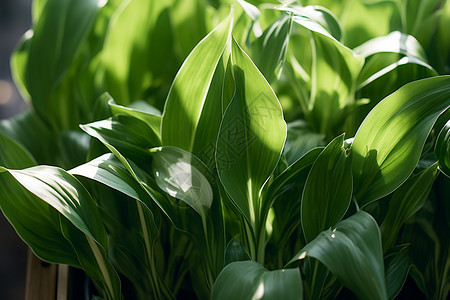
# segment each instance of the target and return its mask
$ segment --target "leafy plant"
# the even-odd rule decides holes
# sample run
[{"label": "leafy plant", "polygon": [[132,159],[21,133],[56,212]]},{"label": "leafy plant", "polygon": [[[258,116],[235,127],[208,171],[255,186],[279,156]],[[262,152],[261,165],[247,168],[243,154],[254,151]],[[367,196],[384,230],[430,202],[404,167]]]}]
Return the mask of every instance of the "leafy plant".
[{"label": "leafy plant", "polygon": [[[210,1],[111,1],[35,0],[33,10],[33,33],[27,33],[10,60],[17,85],[31,108],[18,117],[0,122],[0,207],[17,232],[41,259],[83,269],[104,299],[174,299],[178,298],[307,299],[343,298],[350,293],[365,299],[393,299],[400,293],[409,293],[404,281],[417,286],[427,298],[444,299],[448,296],[449,210],[448,198],[450,81],[446,48],[440,37],[446,34],[442,26],[449,21],[447,1],[426,1],[415,11],[414,1],[346,1],[322,1],[320,6],[303,3],[277,3]],[[362,18],[384,16],[379,28]],[[441,56],[428,63],[429,54],[442,47]],[[124,294],[122,284],[132,284],[132,295]]]}]

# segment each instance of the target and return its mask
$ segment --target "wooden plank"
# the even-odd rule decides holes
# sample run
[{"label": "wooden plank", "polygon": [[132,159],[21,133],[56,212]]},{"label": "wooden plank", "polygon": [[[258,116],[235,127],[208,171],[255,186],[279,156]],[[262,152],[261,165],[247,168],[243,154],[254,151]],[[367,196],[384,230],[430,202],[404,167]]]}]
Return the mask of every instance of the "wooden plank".
[{"label": "wooden plank", "polygon": [[57,265],[48,263],[41,260],[37,258],[29,249],[28,254],[27,270],[26,287],[25,300],[52,300],[56,299]]},{"label": "wooden plank", "polygon": [[68,298],[68,287],[69,269],[68,265],[63,265],[59,264],[58,267],[57,289],[57,300],[67,300]]}]

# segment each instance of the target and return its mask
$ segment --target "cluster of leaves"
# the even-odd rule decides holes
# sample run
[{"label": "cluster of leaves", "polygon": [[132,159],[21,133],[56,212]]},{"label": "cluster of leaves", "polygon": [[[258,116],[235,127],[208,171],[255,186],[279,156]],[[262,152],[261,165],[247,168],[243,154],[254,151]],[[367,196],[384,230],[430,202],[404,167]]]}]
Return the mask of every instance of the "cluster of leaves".
[{"label": "cluster of leaves", "polygon": [[443,0],[341,1],[316,1],[264,3],[252,1],[63,0],[34,0],[33,5],[33,29],[26,34],[10,60],[17,85],[32,106],[18,117],[0,122],[0,208],[22,238],[41,259],[83,269],[104,299],[123,299],[121,279],[126,277],[133,287],[132,297],[139,299],[211,298],[216,299],[326,299],[353,294],[362,299],[392,299],[401,293],[407,277],[427,298],[446,299],[450,286],[450,240],[447,233],[450,226],[449,180],[450,170],[450,80],[449,40],[450,4]]}]

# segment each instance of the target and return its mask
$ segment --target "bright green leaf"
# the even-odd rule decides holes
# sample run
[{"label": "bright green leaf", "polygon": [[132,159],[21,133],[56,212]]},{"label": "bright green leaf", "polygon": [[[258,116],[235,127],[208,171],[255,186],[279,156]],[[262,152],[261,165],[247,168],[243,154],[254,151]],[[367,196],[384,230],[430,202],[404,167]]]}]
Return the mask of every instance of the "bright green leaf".
[{"label": "bright green leaf", "polygon": [[39,115],[47,122],[51,124],[56,128],[61,124],[70,124],[71,119],[79,117],[73,111],[67,114],[68,106],[75,105],[51,95],[69,69],[93,25],[99,8],[96,0],[47,0],[40,11],[39,18],[34,26],[32,38],[30,42],[24,77],[26,87],[31,97],[34,107]]},{"label": "bright green leaf", "polygon": [[259,197],[261,188],[274,169],[279,159],[286,136],[286,125],[283,118],[281,107],[275,94],[263,76],[240,46],[234,41],[232,45],[232,60],[235,85],[235,92],[232,100],[225,111],[220,128],[216,151],[216,160],[219,177],[226,190],[233,202],[252,226],[259,225],[264,217],[261,213],[261,203]]},{"label": "bright green leaf", "polygon": [[152,165],[151,169],[154,174],[156,182],[160,188],[171,196],[181,200],[189,205],[203,217],[205,217],[206,213],[211,207],[213,199],[213,191],[211,186],[204,174],[207,169],[205,167],[201,168],[201,162],[194,156],[188,152],[174,147],[164,147],[151,150],[152,161]]},{"label": "bright green leaf", "polygon": [[214,30],[203,39],[192,51],[183,64],[175,78],[166,101],[162,119],[161,131],[163,146],[175,146],[195,154],[209,167],[213,166],[212,162],[214,154],[214,149],[223,109],[222,104],[222,89],[226,65],[229,54],[226,49],[230,41],[232,20],[231,15]]},{"label": "bright green leaf", "polygon": [[427,137],[439,115],[450,106],[450,76],[440,76],[413,82],[406,85],[380,102],[369,114],[358,129],[352,147],[352,167],[354,179],[354,190],[356,199],[361,207],[390,193],[406,180],[415,167],[418,161]]}]

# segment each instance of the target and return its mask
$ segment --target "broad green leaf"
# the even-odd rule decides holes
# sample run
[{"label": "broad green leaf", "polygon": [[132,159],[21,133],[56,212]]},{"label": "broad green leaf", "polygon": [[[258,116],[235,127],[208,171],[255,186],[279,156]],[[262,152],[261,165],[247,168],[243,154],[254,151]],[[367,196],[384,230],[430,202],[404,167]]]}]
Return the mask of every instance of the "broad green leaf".
[{"label": "broad green leaf", "polygon": [[324,264],[333,273],[338,277],[342,284],[354,292],[359,299],[387,299],[385,276],[380,232],[377,224],[371,215],[363,211],[360,211],[346,219],[340,222],[332,229],[326,230],[321,233],[301,250],[297,254],[288,264],[288,266],[295,264],[300,260],[307,256],[315,258]]},{"label": "broad green leaf", "polygon": [[160,188],[171,196],[183,201],[191,207],[205,219],[207,211],[211,208],[213,198],[213,190],[208,180],[203,173],[207,170],[206,167],[201,168],[201,162],[188,152],[174,147],[164,147],[157,149],[153,149],[151,153],[152,159],[152,165],[151,169],[154,174],[156,182]]},{"label": "broad green leaf", "polygon": [[286,137],[286,126],[278,99],[268,83],[247,55],[233,40],[231,58],[235,83],[235,93],[224,114],[220,127],[216,150],[216,160],[219,177],[225,189],[235,205],[251,225],[255,229],[265,217],[261,209],[263,205],[259,197],[261,188],[273,171],[279,159]]},{"label": "broad green leaf", "polygon": [[352,177],[349,159],[344,148],[344,136],[341,135],[328,144],[328,145],[317,158],[313,165],[306,181],[302,196],[301,217],[302,226],[306,242],[313,240],[322,231],[336,224],[345,214],[350,204],[352,193]]},{"label": "broad green leaf", "polygon": [[124,197],[118,193],[113,193],[109,190],[97,188],[93,190],[99,194],[98,199],[105,225],[110,232],[111,259],[116,268],[130,279],[141,294],[153,295],[157,298],[162,296],[165,286],[159,278],[159,273],[155,269],[155,253],[154,244],[159,232],[152,210],[156,209],[149,196],[145,191],[113,154],[105,154],[85,164],[72,169],[70,173],[94,180],[112,189],[119,191],[129,197]]},{"label": "broad green leaf", "polygon": [[399,246],[390,250],[390,253],[386,256],[385,260],[386,274],[386,286],[388,297],[388,299],[394,299],[401,290],[402,289],[408,275],[408,273],[412,266],[412,262],[406,251],[407,247],[403,246]]},{"label": "broad green leaf", "polygon": [[167,99],[163,114],[161,128],[162,142],[164,146],[175,146],[190,152],[196,155],[212,169],[213,165],[214,149],[223,109],[222,104],[222,92],[226,66],[229,55],[228,45],[230,41],[232,20],[231,15],[214,30],[205,37],[192,51],[183,64],[174,80]]},{"label": "broad green leaf", "polygon": [[140,200],[143,198],[139,192],[141,188],[137,182],[120,162],[113,154],[105,154],[84,164],[70,170],[69,173],[73,175],[79,175],[94,180],[118,191],[136,200]]},{"label": "broad green leaf", "polygon": [[369,114],[358,129],[352,147],[352,168],[354,180],[354,194],[361,207],[390,193],[406,180],[413,170],[418,161],[427,137],[440,114],[450,106],[450,76],[440,76],[409,83],[380,102]]},{"label": "broad green leaf", "polygon": [[450,178],[450,119],[441,130],[436,141],[436,145],[434,151],[435,155],[439,162],[439,169],[446,175]]},{"label": "broad green leaf", "polygon": [[402,225],[418,211],[425,202],[436,178],[438,174],[437,169],[437,164],[433,164],[433,165],[417,174],[412,176],[395,191],[389,202],[389,207],[385,218],[380,227],[382,235],[383,244],[383,248],[385,251],[393,245]]},{"label": "broad green leaf", "polygon": [[150,106],[146,106],[143,104],[141,108],[136,108],[132,107],[133,103],[128,107],[123,106],[115,104],[113,101],[109,101],[108,103],[110,107],[112,114],[116,116],[119,115],[124,115],[133,117],[141,120],[145,122],[152,130],[154,135],[161,139],[160,129],[161,125],[161,113],[156,109]]},{"label": "broad green leaf", "polygon": [[[161,67],[159,71],[162,75],[164,68],[164,64],[173,61],[172,32],[168,12],[169,1],[142,0],[122,1],[111,17],[106,32],[105,42],[101,55],[101,65],[104,69],[104,87],[114,98],[119,103],[127,104],[143,98],[145,90],[158,75],[153,72],[154,65]],[[160,55],[159,49],[164,49],[166,57]],[[157,30],[163,31],[160,34]]]},{"label": "broad green leaf", "polygon": [[119,116],[88,124],[81,125],[81,128],[90,135],[96,137],[96,134],[101,135],[107,142],[133,161],[138,164],[149,164],[148,158],[148,149],[158,146],[160,141],[154,131],[143,121],[134,117],[123,115],[119,115]]},{"label": "broad green leaf", "polygon": [[213,287],[211,295],[211,299],[215,300],[224,299],[284,299],[288,300],[295,299],[303,299],[303,290],[300,272],[298,268],[269,271],[259,264],[253,261],[242,261],[231,263],[225,267],[219,275]]},{"label": "broad green leaf", "polygon": [[[220,201],[213,201],[206,219],[201,216],[192,208],[187,209],[186,204],[182,205],[174,198],[160,189],[154,177],[155,173],[152,169],[152,154],[156,149],[149,151],[142,148],[134,149],[129,150],[127,146],[120,150],[125,150],[123,154],[113,145],[118,141],[92,128],[87,127],[83,127],[90,135],[100,140],[116,157],[126,169],[170,220],[175,228],[189,234],[197,248],[203,257],[202,264],[203,270],[210,272],[207,276],[208,284],[212,285],[214,279],[222,268],[224,260],[223,259],[225,244],[223,223],[216,220],[222,220],[222,210]],[[128,139],[133,140],[141,140],[141,132],[128,131]],[[218,197],[213,185],[214,198]],[[140,162],[138,166],[128,155],[135,160]],[[204,169],[203,175],[209,176],[207,171]]]},{"label": "broad green leaf", "polygon": [[283,16],[275,22],[268,28],[264,32],[255,42],[252,47],[252,56],[255,63],[266,78],[270,82],[279,77],[284,63],[290,35],[291,34],[292,18],[285,16]]},{"label": "broad green leaf", "polygon": [[[427,69],[428,69],[431,75],[437,75],[436,71],[428,64],[425,52],[419,42],[412,36],[396,31],[388,34],[389,35],[374,38],[355,48],[354,51],[360,55],[366,58],[370,57],[361,71],[358,81],[360,82],[358,89],[370,83],[380,77],[394,70],[399,66],[407,64],[415,64]],[[379,54],[395,53],[400,55],[381,55]],[[379,59],[372,57],[378,55]],[[416,79],[415,77],[410,80]]]},{"label": "broad green leaf", "polygon": [[34,159],[28,151],[22,146],[18,143],[8,137],[0,132],[0,166],[3,166],[7,168],[16,169],[20,169],[37,165]]},{"label": "broad green leaf", "polygon": [[307,18],[294,15],[293,20],[297,25],[293,31],[295,35],[291,37],[292,43],[306,44],[310,46],[299,48],[290,48],[292,54],[288,57],[294,73],[291,74],[294,86],[300,84],[304,86],[300,90],[302,108],[306,119],[316,132],[332,136],[349,129],[341,129],[346,123],[351,123],[351,118],[347,118],[346,122],[341,121],[344,107],[355,104],[354,94],[356,87],[356,79],[363,65],[364,60],[334,38],[321,26]]},{"label": "broad green leaf", "polygon": [[[5,187],[10,186],[12,192],[2,188],[1,202],[2,210],[22,237],[38,255],[45,260],[57,263],[67,263],[78,267],[82,266],[107,299],[121,299],[120,282],[118,276],[107,257],[108,237],[96,204],[84,187],[72,176],[61,169],[54,167],[38,166],[22,170],[9,170],[4,168],[0,168],[2,184]],[[55,243],[49,243],[52,239]],[[42,218],[45,222],[38,219]]]},{"label": "broad green leaf", "polygon": [[411,56],[423,61],[426,62],[427,60],[425,52],[420,44],[413,36],[396,31],[388,34],[389,35],[374,38],[355,48],[353,51],[358,54],[364,57],[368,57],[375,54],[383,52],[389,52],[402,54],[407,56]]},{"label": "broad green leaf", "polygon": [[35,159],[40,164],[45,164],[54,165],[60,162],[58,141],[51,130],[35,112],[31,110],[27,110],[14,117],[0,121],[0,130],[2,133],[23,146]]},{"label": "broad green leaf", "polygon": [[80,1],[70,0],[47,0],[40,11],[39,18],[33,28],[34,33],[30,42],[24,77],[26,87],[31,97],[34,107],[39,115],[57,129],[61,123],[68,127],[78,119],[73,110],[69,115],[68,111],[76,104],[63,99],[55,98],[52,94],[60,83],[73,62],[88,34],[92,27],[99,8],[96,0],[84,0]]}]

